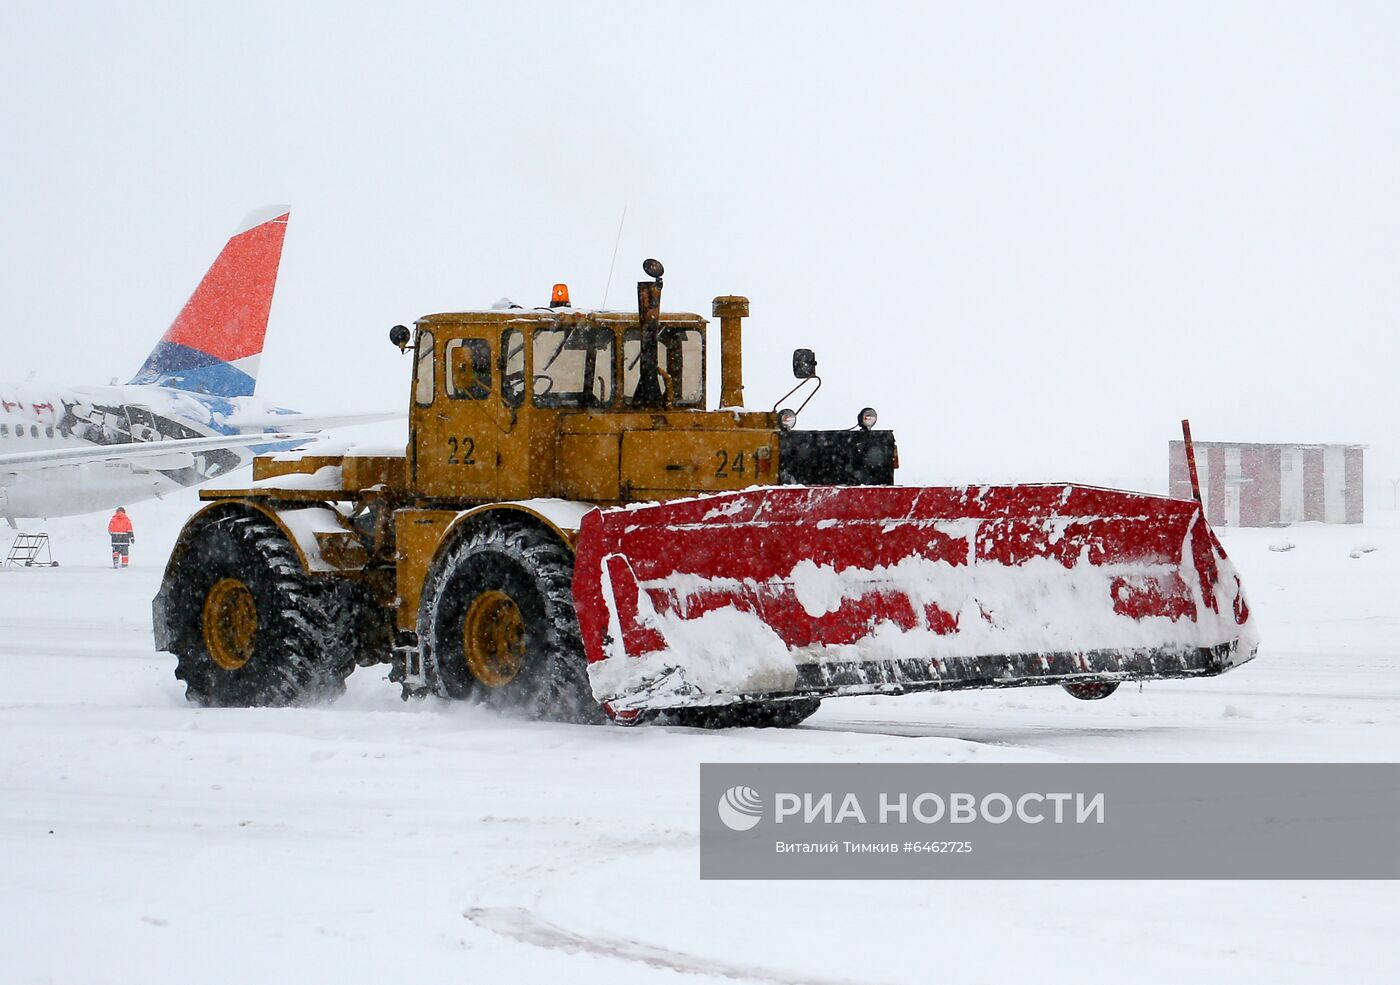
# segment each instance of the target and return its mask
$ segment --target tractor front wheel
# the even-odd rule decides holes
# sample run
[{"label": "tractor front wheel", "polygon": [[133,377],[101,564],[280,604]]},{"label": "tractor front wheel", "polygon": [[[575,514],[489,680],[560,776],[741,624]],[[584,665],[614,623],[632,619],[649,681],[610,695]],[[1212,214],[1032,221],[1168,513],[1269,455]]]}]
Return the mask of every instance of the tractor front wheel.
[{"label": "tractor front wheel", "polygon": [[428,578],[417,628],[431,687],[442,697],[473,701],[535,719],[589,723],[604,722],[604,713],[591,694],[572,594],[573,554],[557,537],[530,522],[487,519],[449,547]]}]

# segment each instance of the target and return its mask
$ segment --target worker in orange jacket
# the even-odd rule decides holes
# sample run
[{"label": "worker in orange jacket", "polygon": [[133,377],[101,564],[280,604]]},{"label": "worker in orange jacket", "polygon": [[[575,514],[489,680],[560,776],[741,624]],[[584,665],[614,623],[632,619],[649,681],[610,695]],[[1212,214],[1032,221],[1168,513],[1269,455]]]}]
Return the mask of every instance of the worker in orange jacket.
[{"label": "worker in orange jacket", "polygon": [[129,561],[129,549],[134,540],[134,536],[132,524],[123,507],[118,507],[108,524],[108,530],[112,546],[112,558],[113,568],[127,568]]}]

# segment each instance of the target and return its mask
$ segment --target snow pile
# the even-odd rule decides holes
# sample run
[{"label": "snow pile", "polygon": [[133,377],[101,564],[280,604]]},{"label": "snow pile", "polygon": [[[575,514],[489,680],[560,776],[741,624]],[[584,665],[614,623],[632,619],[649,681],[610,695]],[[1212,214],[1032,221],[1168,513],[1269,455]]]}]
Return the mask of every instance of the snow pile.
[{"label": "snow pile", "polygon": [[264,488],[317,491],[335,491],[343,489],[342,467],[337,465],[327,465],[309,473],[289,473],[256,480],[252,484],[253,489]]},{"label": "snow pile", "polygon": [[[727,606],[687,620],[671,612],[648,611],[644,617],[668,642],[668,649],[639,657],[615,656],[588,665],[592,693],[619,709],[644,706],[662,696],[684,696],[692,704],[704,704],[706,695],[722,700],[724,695],[791,691],[797,684],[797,667],[790,651],[778,634],[752,614]],[[650,610],[650,603],[643,594],[640,603]]]}]

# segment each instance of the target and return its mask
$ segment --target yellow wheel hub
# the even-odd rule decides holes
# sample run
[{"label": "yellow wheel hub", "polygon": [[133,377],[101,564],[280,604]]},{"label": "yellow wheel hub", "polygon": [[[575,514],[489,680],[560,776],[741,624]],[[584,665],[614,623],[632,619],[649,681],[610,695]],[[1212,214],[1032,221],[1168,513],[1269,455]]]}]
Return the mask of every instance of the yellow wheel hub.
[{"label": "yellow wheel hub", "polygon": [[507,593],[493,590],[482,593],[470,605],[463,624],[463,641],[465,657],[469,669],[476,680],[489,687],[502,687],[513,681],[520,671],[525,655],[524,619],[515,601]]},{"label": "yellow wheel hub", "polygon": [[224,578],[214,584],[206,595],[201,614],[201,627],[206,648],[215,664],[223,670],[232,671],[242,668],[253,656],[258,626],[257,602],[244,582],[234,578]]}]

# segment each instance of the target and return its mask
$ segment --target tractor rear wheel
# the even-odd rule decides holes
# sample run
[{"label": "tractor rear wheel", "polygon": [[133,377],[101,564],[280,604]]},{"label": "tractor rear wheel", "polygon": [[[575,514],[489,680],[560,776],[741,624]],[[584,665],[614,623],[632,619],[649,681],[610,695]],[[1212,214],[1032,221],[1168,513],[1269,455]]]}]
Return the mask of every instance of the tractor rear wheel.
[{"label": "tractor rear wheel", "polygon": [[604,713],[592,696],[572,594],[573,554],[556,536],[540,527],[525,521],[487,519],[448,549],[427,580],[417,630],[430,685],[442,697],[476,702],[533,719],[590,723],[604,722]]},{"label": "tractor rear wheel", "polygon": [[175,676],[186,683],[186,697],[204,706],[231,707],[299,705],[338,697],[344,690],[344,680],[354,668],[357,650],[356,627],[359,610],[354,586],[334,579],[310,579],[303,571],[294,549],[274,522],[260,516],[237,515],[214,520],[197,532],[182,552],[163,584],[157,608],[166,614],[169,650],[177,657]]}]

